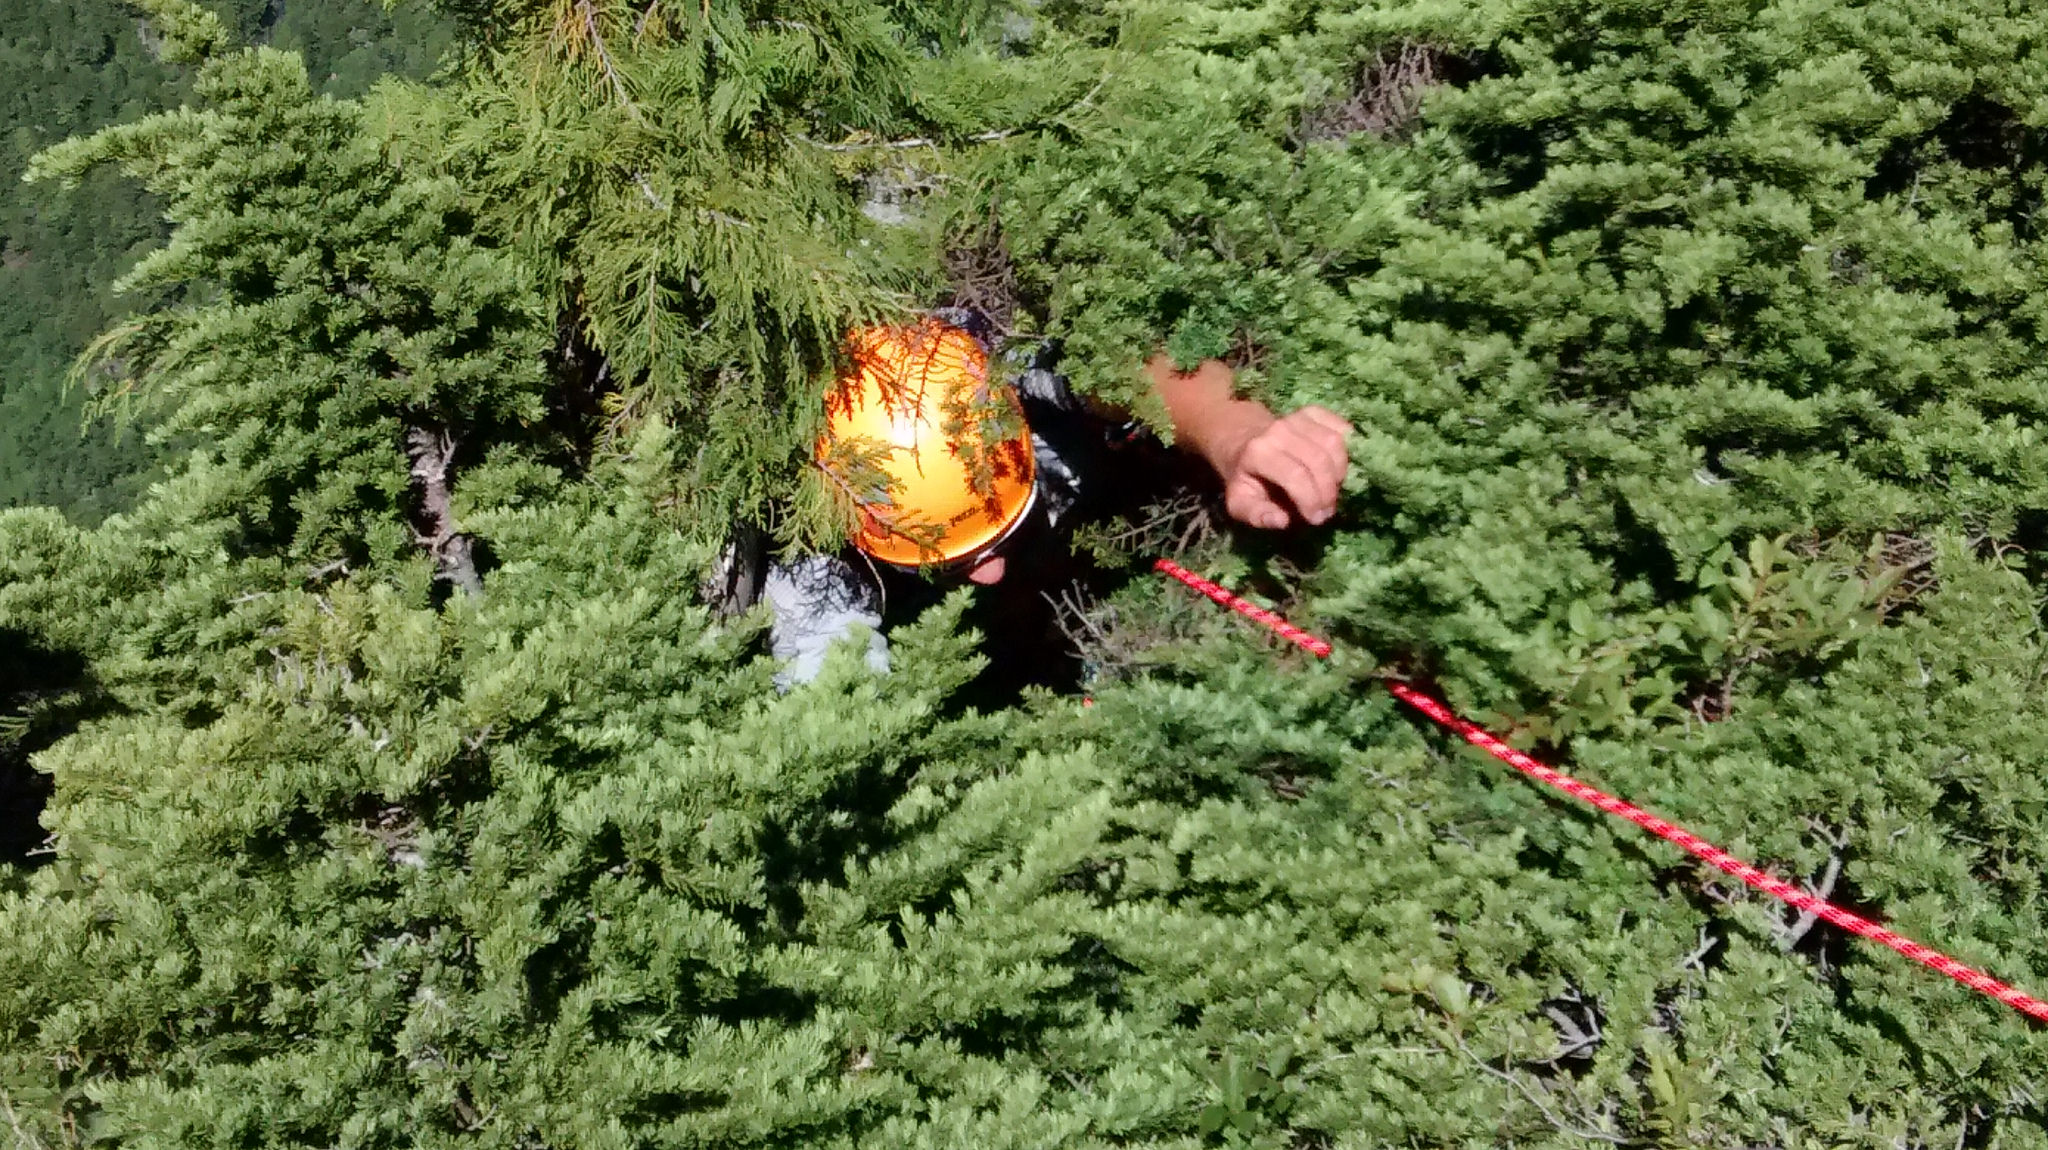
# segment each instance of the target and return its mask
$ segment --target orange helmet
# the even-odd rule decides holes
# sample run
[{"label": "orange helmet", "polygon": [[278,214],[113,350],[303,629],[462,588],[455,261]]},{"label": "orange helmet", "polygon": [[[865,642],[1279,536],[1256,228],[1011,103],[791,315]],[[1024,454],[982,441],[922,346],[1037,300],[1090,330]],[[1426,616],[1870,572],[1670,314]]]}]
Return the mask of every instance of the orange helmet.
[{"label": "orange helmet", "polygon": [[902,566],[963,561],[989,550],[1023,522],[1035,498],[1035,457],[1015,391],[990,377],[987,350],[964,329],[929,318],[913,325],[867,327],[850,336],[851,366],[827,396],[827,423],[814,454],[831,483],[852,500],[858,514],[851,542],[874,559]]}]

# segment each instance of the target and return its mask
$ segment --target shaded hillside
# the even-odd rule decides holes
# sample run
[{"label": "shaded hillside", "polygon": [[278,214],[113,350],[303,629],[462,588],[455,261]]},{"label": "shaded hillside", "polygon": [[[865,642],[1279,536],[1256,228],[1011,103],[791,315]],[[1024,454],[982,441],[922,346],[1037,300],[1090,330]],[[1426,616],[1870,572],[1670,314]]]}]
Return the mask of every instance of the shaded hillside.
[{"label": "shaded hillside", "polygon": [[[118,297],[111,287],[120,273],[167,234],[156,199],[128,182],[95,174],[76,195],[21,182],[30,155],[61,139],[178,104],[189,94],[190,70],[161,63],[148,25],[118,0],[21,0],[10,8],[0,52],[0,505],[52,504],[90,521],[124,505],[136,494],[150,454],[138,430],[121,433],[108,419],[85,428],[86,394],[65,388],[66,370],[91,340],[137,306],[162,299]],[[411,7],[387,14],[376,0],[235,0],[227,14],[247,35],[305,54],[314,80],[336,95],[358,94],[387,72],[425,75],[449,42],[445,24]]]}]

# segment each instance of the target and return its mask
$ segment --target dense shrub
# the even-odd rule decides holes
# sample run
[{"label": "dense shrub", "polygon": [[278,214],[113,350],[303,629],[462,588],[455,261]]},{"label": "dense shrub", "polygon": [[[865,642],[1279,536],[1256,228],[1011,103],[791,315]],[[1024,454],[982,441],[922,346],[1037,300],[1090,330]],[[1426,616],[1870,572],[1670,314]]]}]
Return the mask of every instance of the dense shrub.
[{"label": "dense shrub", "polygon": [[[464,3],[475,56],[448,88],[386,87],[360,105],[319,98],[290,56],[231,48],[227,27],[171,0],[152,6],[200,54],[205,104],[53,150],[52,176],[118,162],[165,195],[179,230],[136,276],[192,289],[141,327],[140,374],[203,445],[135,511],[88,530],[36,509],[0,517],[0,636],[53,658],[45,678],[1,683],[53,781],[54,857],[0,893],[0,1105],[27,1144],[1349,1146],[1411,1143],[2043,1146],[2048,1040],[2006,1009],[1744,892],[1413,727],[1374,686],[1386,668],[1437,683],[1461,708],[1762,863],[2038,990],[2047,971],[2039,538],[2047,501],[2033,219],[2041,188],[2042,16],[1965,3],[1389,6],[1156,3],[1028,8]],[[1329,664],[1282,652],[1172,589],[1136,580],[1086,611],[1093,702],[1036,693],[991,710],[962,702],[979,660],[957,596],[896,636],[896,673],[875,678],[846,657],[819,684],[777,696],[751,619],[716,619],[694,593],[734,512],[803,504],[804,394],[842,322],[950,290],[996,308],[1020,338],[1056,336],[1083,387],[1131,401],[1140,354],[1227,355],[1275,403],[1325,402],[1356,421],[1355,471],[1335,526],[1281,543],[1137,527],[1345,642]]]}]

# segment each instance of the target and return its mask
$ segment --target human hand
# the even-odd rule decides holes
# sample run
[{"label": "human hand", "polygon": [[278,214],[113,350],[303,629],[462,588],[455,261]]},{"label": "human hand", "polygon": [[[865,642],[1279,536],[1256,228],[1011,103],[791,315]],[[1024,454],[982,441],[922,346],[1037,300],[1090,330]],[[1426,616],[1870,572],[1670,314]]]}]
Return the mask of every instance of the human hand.
[{"label": "human hand", "polygon": [[1297,519],[1320,526],[1334,514],[1338,494],[1349,464],[1345,438],[1352,425],[1335,413],[1318,406],[1307,406],[1277,418],[1269,416],[1262,426],[1247,426],[1238,445],[1216,466],[1224,486],[1226,511],[1235,519],[1253,527],[1281,529]]}]

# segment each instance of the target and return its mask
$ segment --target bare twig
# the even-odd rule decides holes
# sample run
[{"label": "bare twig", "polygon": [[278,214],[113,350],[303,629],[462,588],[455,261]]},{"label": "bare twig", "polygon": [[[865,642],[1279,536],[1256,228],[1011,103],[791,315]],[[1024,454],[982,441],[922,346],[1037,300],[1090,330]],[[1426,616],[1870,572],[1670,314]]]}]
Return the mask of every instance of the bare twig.
[{"label": "bare twig", "polygon": [[12,1104],[11,1098],[4,1089],[0,1089],[0,1114],[4,1114],[9,1128],[14,1135],[15,1145],[23,1150],[42,1150],[48,1145],[25,1128]]},{"label": "bare twig", "polygon": [[[1109,635],[1079,598],[1077,589],[1070,585],[1057,596],[1048,591],[1041,591],[1040,595],[1055,610],[1055,624],[1073,647],[1083,650],[1088,643],[1106,644],[1111,640]],[[1105,608],[1113,618],[1113,609]]]},{"label": "bare twig", "polygon": [[994,205],[978,228],[953,240],[942,255],[944,270],[953,288],[950,306],[966,309],[979,315],[1005,340],[1015,338],[1015,317],[1020,295],[1017,271]]},{"label": "bare twig", "polygon": [[1544,1012],[1559,1029],[1559,1048],[1550,1061],[1558,1061],[1570,1058],[1599,1045],[1602,1040],[1597,1027],[1589,1033],[1559,1007],[1546,1007]]},{"label": "bare twig", "polygon": [[1703,963],[1704,959],[1722,941],[1705,926],[1699,929],[1699,942],[1695,949],[1678,963],[1678,971],[1697,968],[1704,970]]},{"label": "bare twig", "polygon": [[1552,1127],[1571,1136],[1619,1145],[1628,1144],[1628,1138],[1602,1130],[1590,1129],[1573,1124],[1555,1114],[1536,1093],[1517,1075],[1494,1067],[1476,1055],[1458,1035],[1452,1034],[1455,1049],[1483,1072],[1514,1087]]},{"label": "bare twig", "polygon": [[644,172],[635,172],[634,177],[644,196],[657,211],[665,212],[669,211],[669,206],[655,191]]},{"label": "bare twig", "polygon": [[453,1101],[453,1106],[462,1122],[464,1130],[471,1132],[482,1130],[497,1114],[497,1107],[493,1106],[488,1112],[479,1113],[466,1097],[467,1089],[459,1089]]},{"label": "bare twig", "polygon": [[[1815,820],[1809,819],[1809,826],[1827,837],[1832,849],[1819,882],[1806,885],[1808,891],[1816,897],[1824,900],[1831,897],[1841,872],[1847,840],[1846,834],[1827,830]],[[1788,950],[1796,946],[1817,923],[1818,915],[1812,911],[1802,911],[1792,924],[1783,930],[1780,941],[1782,946]]]},{"label": "bare twig", "polygon": [[[830,152],[847,153],[874,150],[898,150],[940,147],[942,142],[934,138],[918,137],[891,140],[855,141],[833,144],[798,135],[796,139],[817,149]],[[1007,138],[1015,134],[1013,129],[987,131],[968,137],[966,142],[973,143],[993,142]]]},{"label": "bare twig", "polygon": [[1590,1058],[1604,1042],[1604,1031],[1597,1003],[1585,998],[1577,987],[1569,987],[1564,993],[1543,1004],[1543,1010],[1559,1030],[1559,1048],[1546,1062],[1551,1065],[1570,1058]]},{"label": "bare twig", "polygon": [[589,0],[578,0],[578,9],[598,61],[620,105],[638,122],[644,122],[609,52],[597,23],[596,14]]},{"label": "bare twig", "polygon": [[349,573],[349,561],[345,558],[331,561],[309,570],[303,580],[308,583],[315,583],[337,573],[345,575]]},{"label": "bare twig", "polygon": [[1379,137],[1396,137],[1406,132],[1419,117],[1424,93],[1441,81],[1448,53],[1431,45],[1406,42],[1381,54],[1362,68],[1350,90],[1342,99],[1319,106],[1305,113],[1297,131],[1300,138],[1313,141],[1337,140],[1361,131]]}]

